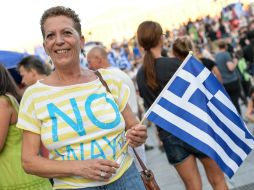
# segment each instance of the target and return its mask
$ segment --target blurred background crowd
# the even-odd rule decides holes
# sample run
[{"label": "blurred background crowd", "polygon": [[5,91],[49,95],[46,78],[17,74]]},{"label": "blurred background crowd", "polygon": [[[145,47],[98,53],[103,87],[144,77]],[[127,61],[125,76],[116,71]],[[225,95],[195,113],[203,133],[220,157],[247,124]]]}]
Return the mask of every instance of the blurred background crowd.
[{"label": "blurred background crowd", "polygon": [[[237,2],[228,4],[220,10],[220,14],[213,16],[208,15],[194,19],[184,18],[187,20],[178,26],[170,30],[165,28],[164,35],[165,40],[163,45],[162,56],[169,57],[173,57],[172,50],[172,45],[175,39],[186,36],[192,41],[194,54],[197,57],[201,60],[206,59],[216,66],[217,62],[216,56],[221,50],[221,46],[225,47],[224,51],[228,52],[232,60],[236,63],[236,67],[234,68],[237,72],[238,77],[237,80],[240,86],[240,94],[236,98],[239,103],[247,106],[248,101],[248,97],[251,97],[251,88],[253,84],[254,66],[254,3],[245,3]],[[87,60],[86,55],[92,47],[99,46],[105,48],[110,66],[119,68],[130,76],[136,86],[137,94],[139,105],[139,113],[140,119],[145,111],[143,105],[142,98],[139,97],[138,89],[136,83],[136,75],[138,70],[142,64],[142,59],[144,50],[138,46],[137,40],[135,35],[128,39],[125,38],[121,41],[113,39],[109,45],[103,43],[103,41],[89,40],[85,43],[83,54],[80,54],[81,62],[82,67],[87,68]],[[10,72],[19,86],[24,89],[25,84],[16,68],[20,61],[31,54],[26,52],[22,53],[2,50],[0,53],[0,61]],[[45,52],[43,46],[36,46],[34,49],[34,55],[42,61],[49,70],[53,70],[54,66],[50,63],[50,59]],[[224,78],[225,73],[219,69],[219,73],[220,77]],[[246,116],[246,121],[251,120],[251,116]],[[241,109],[237,111],[241,113]]]}]

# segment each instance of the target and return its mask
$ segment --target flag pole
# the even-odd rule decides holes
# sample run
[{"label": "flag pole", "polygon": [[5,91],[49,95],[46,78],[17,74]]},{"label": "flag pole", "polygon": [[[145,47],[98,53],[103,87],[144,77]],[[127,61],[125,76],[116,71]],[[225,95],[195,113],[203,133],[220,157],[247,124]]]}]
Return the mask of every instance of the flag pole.
[{"label": "flag pole", "polygon": [[[166,85],[161,92],[162,92],[168,88],[174,80],[176,77],[179,71],[184,67],[187,62],[191,57],[192,55],[193,57],[193,52],[191,51],[189,51],[189,53],[182,63],[172,77]],[[141,121],[140,120],[140,124],[142,124],[146,118],[147,116],[148,115],[149,115],[153,106],[158,102],[160,98],[162,93],[160,93],[160,94],[149,108],[145,113]]]}]

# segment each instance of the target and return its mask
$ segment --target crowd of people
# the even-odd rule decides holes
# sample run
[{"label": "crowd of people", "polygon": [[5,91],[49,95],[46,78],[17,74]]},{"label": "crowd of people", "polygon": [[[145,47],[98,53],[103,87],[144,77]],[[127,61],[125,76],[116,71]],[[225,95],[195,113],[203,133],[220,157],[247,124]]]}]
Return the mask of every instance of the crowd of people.
[{"label": "crowd of people", "polygon": [[[109,50],[100,44],[87,52],[84,52],[85,39],[81,31],[80,17],[72,9],[61,6],[46,9],[41,18],[40,23],[44,48],[50,59],[50,64],[46,64],[39,58],[35,56],[29,56],[23,59],[17,66],[25,88],[20,90],[7,70],[0,64],[0,170],[4,175],[0,175],[0,189],[6,190],[15,189],[27,190],[32,189],[65,189],[96,190],[100,189],[119,190],[133,189],[140,190],[145,189],[139,174],[141,170],[139,163],[130,147],[135,149],[146,164],[145,147],[151,148],[145,142],[147,138],[147,128],[151,124],[146,122],[147,126],[141,123],[144,112],[151,106],[164,87],[179,67],[190,51],[212,72],[225,88],[238,112],[248,122],[254,122],[254,87],[252,87],[254,71],[254,15],[248,14],[238,16],[225,14],[217,18],[206,17],[191,21],[177,29],[164,31],[159,22],[145,21],[138,26],[136,36],[128,41],[121,43],[113,41]],[[156,125],[156,131],[161,150],[165,152],[169,163],[173,165],[183,182],[187,190],[202,189],[201,177],[197,165],[197,158],[201,161],[205,169],[207,177],[213,189],[218,190],[228,189],[223,173],[213,159]],[[86,68],[80,64],[81,60],[80,55],[85,53],[87,62]],[[246,105],[246,113],[241,112],[241,104]],[[106,82],[106,87],[101,78]]]}]

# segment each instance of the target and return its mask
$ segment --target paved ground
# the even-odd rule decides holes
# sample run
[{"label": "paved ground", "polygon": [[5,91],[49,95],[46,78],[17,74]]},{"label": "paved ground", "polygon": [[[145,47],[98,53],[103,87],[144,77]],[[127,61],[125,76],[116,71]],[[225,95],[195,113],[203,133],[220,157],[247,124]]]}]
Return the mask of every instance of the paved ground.
[{"label": "paved ground", "polygon": [[[157,130],[152,126],[148,128],[148,133],[149,137],[147,141],[148,145],[153,145],[155,148],[146,152],[148,168],[152,169],[155,175],[157,181],[162,190],[185,190],[184,186],[181,180],[175,170],[168,162],[165,153],[162,153],[158,148],[158,141],[155,135]],[[254,150],[248,157],[247,157],[245,161],[238,170],[232,179],[227,179],[228,186],[232,190],[254,190]],[[203,168],[199,162],[199,168],[201,173],[203,186],[203,190],[210,190],[212,189],[208,182]]]}]

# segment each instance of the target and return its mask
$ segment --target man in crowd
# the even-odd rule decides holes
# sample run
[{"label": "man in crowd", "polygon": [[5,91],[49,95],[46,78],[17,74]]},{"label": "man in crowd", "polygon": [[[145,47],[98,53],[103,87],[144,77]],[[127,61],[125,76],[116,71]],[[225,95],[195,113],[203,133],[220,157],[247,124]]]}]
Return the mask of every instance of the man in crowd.
[{"label": "man in crowd", "polygon": [[[50,74],[51,70],[48,65],[47,65],[40,60],[42,59],[40,59],[35,56],[31,55],[24,58],[21,61],[18,65],[17,68],[22,78],[22,79],[21,83],[25,85],[27,87],[32,85],[38,81],[39,80],[43,79],[48,75]],[[48,157],[48,151],[46,150],[44,146],[42,146],[41,149],[41,153],[44,157]]]},{"label": "man in crowd", "polygon": [[27,86],[29,86],[44,78],[48,75],[50,74],[50,68],[45,64],[38,58],[35,56],[28,56],[21,60],[21,61],[18,65],[18,70],[22,78],[22,83]]}]

